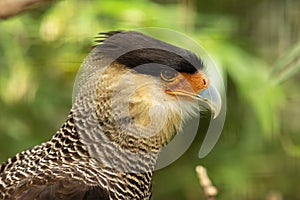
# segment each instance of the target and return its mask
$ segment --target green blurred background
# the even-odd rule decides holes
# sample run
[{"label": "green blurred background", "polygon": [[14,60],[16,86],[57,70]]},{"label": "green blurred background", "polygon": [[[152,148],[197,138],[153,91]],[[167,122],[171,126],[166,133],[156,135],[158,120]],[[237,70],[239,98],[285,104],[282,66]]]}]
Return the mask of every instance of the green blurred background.
[{"label": "green blurred background", "polygon": [[204,165],[208,170],[209,175],[219,191],[218,200],[243,199],[289,200],[300,199],[300,92],[299,86],[300,82],[300,0],[248,0],[244,1],[232,0],[198,0],[131,0],[123,1],[109,0],[89,1],[83,0],[65,1],[47,1],[24,13],[0,22],[0,163],[20,151],[47,140],[52,136],[64,121],[71,107],[73,82],[80,64],[93,45],[93,38],[99,32],[114,30],[124,30],[143,27],[156,27],[169,28],[186,34],[194,39],[205,48],[223,73],[227,91],[227,116],[223,132],[217,144],[211,153],[201,160],[197,157],[203,136],[200,132],[190,149],[178,160],[168,167],[158,171],[154,177],[153,200],[180,199],[192,200],[204,198],[194,170],[195,166],[199,164]]}]

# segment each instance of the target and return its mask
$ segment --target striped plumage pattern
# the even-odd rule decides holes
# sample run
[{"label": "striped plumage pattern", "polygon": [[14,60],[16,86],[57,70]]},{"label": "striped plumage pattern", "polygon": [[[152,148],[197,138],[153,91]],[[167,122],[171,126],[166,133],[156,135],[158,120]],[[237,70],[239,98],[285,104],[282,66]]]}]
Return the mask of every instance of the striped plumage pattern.
[{"label": "striped plumage pattern", "polygon": [[101,167],[101,163],[91,157],[80,140],[76,131],[73,118],[71,113],[66,122],[50,141],[34,147],[18,154],[2,165],[0,172],[1,176],[0,181],[0,199],[81,199],[150,199],[151,180],[152,172],[142,173],[125,173],[117,172],[112,169]]},{"label": "striped plumage pattern", "polygon": [[[141,199],[146,200],[151,198],[151,179],[160,150],[170,141],[181,127],[183,121],[194,114],[198,107],[197,101],[185,96],[181,99],[166,93],[168,87],[182,90],[193,84],[191,88],[197,88],[197,92],[189,89],[187,94],[198,94],[200,89],[207,87],[206,81],[198,81],[200,71],[203,67],[203,63],[190,51],[170,45],[166,43],[136,32],[121,32],[117,31],[108,33],[98,38],[99,45],[95,46],[83,63],[81,72],[76,81],[75,85],[73,106],[65,123],[49,141],[22,152],[11,158],[0,166],[0,199],[18,200],[77,199],[90,199],[113,200],[124,199],[137,200]],[[174,71],[182,72],[184,76],[176,73],[178,81],[165,81],[160,76],[167,66]],[[187,77],[191,82],[187,82],[182,77]],[[203,87],[199,83],[206,83]]]}]

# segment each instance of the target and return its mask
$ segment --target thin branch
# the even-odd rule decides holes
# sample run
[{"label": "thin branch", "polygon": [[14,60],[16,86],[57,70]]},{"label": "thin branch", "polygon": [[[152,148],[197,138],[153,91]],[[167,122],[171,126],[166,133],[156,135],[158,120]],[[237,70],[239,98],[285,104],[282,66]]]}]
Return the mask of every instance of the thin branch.
[{"label": "thin branch", "polygon": [[47,1],[45,0],[0,0],[0,19],[5,19],[16,15],[27,9],[32,6],[39,3]]},{"label": "thin branch", "polygon": [[212,183],[207,174],[207,169],[200,165],[195,168],[199,181],[200,184],[203,189],[205,196],[207,200],[216,200],[216,197],[218,193],[218,191],[216,187],[212,185]]}]

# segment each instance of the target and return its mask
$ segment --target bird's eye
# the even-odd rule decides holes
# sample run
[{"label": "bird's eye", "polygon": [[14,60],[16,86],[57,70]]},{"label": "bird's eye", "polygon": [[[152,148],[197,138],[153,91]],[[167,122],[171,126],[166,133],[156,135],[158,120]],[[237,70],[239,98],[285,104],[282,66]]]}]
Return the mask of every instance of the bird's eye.
[{"label": "bird's eye", "polygon": [[160,72],[162,73],[160,74],[162,79],[165,81],[170,82],[174,80],[175,80],[176,76],[177,78],[178,73],[177,71],[168,69],[164,69]]}]

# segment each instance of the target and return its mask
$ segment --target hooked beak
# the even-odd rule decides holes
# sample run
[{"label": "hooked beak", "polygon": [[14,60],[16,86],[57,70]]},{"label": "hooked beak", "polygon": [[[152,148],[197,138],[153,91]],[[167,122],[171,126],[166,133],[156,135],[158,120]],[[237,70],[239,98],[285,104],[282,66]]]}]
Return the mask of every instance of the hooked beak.
[{"label": "hooked beak", "polygon": [[216,87],[212,84],[210,84],[207,88],[202,90],[199,94],[195,94],[190,92],[184,91],[177,91],[167,90],[166,92],[169,94],[171,94],[183,96],[187,96],[192,98],[198,101],[200,105],[205,107],[209,109],[211,112],[214,120],[220,114],[222,106],[222,101],[221,96],[219,92]]},{"label": "hooked beak", "polygon": [[214,119],[219,115],[222,107],[222,101],[221,96],[219,92],[216,87],[212,84],[210,84],[207,88],[201,91],[198,95],[194,96],[195,99],[199,101],[200,105],[207,107],[208,107],[212,114]]},{"label": "hooked beak", "polygon": [[[201,71],[193,74],[181,73],[181,76],[178,76],[176,80],[170,83],[169,82],[168,89],[165,91],[169,94],[184,96],[187,96],[192,98],[198,101],[200,105],[205,107],[208,108],[211,112],[214,120],[219,114],[220,114],[222,106],[222,101],[221,96],[217,88],[212,84],[210,82]],[[198,95],[195,91],[199,91]]]}]

